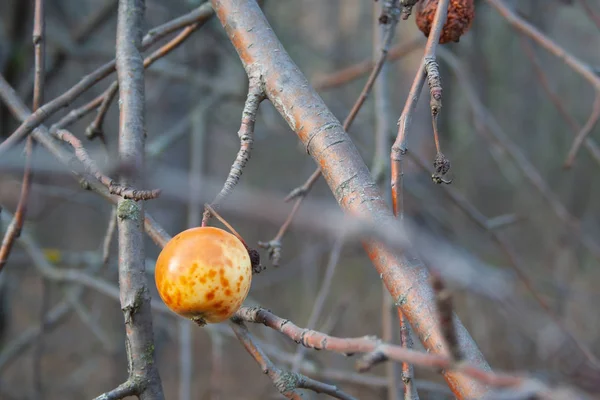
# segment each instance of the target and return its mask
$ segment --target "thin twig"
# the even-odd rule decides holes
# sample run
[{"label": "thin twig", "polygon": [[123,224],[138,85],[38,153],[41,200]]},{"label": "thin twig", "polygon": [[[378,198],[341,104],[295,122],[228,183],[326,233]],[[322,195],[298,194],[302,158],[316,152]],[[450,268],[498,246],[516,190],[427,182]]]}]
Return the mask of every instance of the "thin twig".
[{"label": "thin twig", "polygon": [[[588,348],[582,344],[581,340],[578,340],[568,325],[566,325],[552,309],[548,303],[538,291],[526,272],[525,264],[512,249],[507,240],[498,232],[490,228],[488,219],[456,189],[444,184],[445,192],[452,202],[470,219],[483,231],[488,233],[493,240],[504,254],[510,265],[516,273],[519,279],[544,311],[577,346],[582,353],[592,362],[596,362],[596,359]],[[412,153],[409,155],[416,165],[426,173],[427,169],[426,163],[418,154]]]},{"label": "thin twig", "polygon": [[[210,206],[218,210],[219,204],[231,193],[241,177],[243,170],[250,158],[254,139],[254,128],[258,110],[261,102],[266,98],[266,94],[258,77],[250,77],[248,92],[242,115],[241,124],[238,134],[240,141],[240,148],[234,161],[231,167],[222,189],[216,196]],[[206,225],[212,213],[207,209],[204,213],[202,220],[202,227]]]},{"label": "thin twig", "polygon": [[580,5],[581,5],[589,19],[595,24],[598,29],[600,29],[600,15],[597,14],[587,2],[587,0],[579,0]]},{"label": "thin twig", "polygon": [[296,390],[300,388],[309,389],[318,393],[325,393],[335,398],[349,400],[354,399],[354,397],[348,395],[341,391],[335,386],[319,382],[300,374],[283,371],[272,362],[261,348],[255,343],[254,339],[242,321],[238,321],[231,324],[232,329],[240,341],[248,352],[255,360],[259,365],[264,374],[268,375],[279,392],[286,398],[300,400],[303,396]]},{"label": "thin twig", "polygon": [[[25,149],[26,158],[20,196],[14,218],[8,228],[6,232],[0,248],[0,274],[7,262],[15,240],[19,235],[25,221],[26,217],[32,179],[33,179],[31,165],[34,148],[34,143],[33,138],[28,138]],[[36,0],[34,7],[34,25],[33,29],[32,40],[34,47],[34,93],[32,110],[37,110],[42,103],[44,98],[45,68],[45,21],[44,0]]]},{"label": "thin twig", "polygon": [[[546,93],[549,99],[570,127],[572,132],[575,136],[583,129],[580,125],[570,113],[565,108],[559,95],[552,90],[549,80],[545,71],[540,64],[535,55],[533,47],[527,38],[522,37],[521,42],[524,48],[526,54],[530,60],[535,70],[535,75],[538,79],[542,87]],[[585,147],[596,163],[600,164],[600,146],[591,138],[587,136],[582,140]]]},{"label": "thin twig", "polygon": [[[90,125],[86,129],[86,137],[91,140],[98,136],[104,144],[106,142],[103,127],[105,117],[118,91],[118,81],[114,81],[102,95],[103,99],[98,108],[97,115]],[[147,69],[157,60],[165,56],[178,47],[196,30],[204,24],[202,23],[194,23],[181,31],[177,36],[155,51],[150,55],[144,59],[144,68]],[[81,108],[87,109],[89,108],[87,104]],[[96,102],[95,98],[92,103]],[[75,113],[79,115],[82,113]]]},{"label": "thin twig", "polygon": [[[69,55],[75,52],[91,37],[93,37],[93,33],[99,29],[105,22],[109,20],[114,11],[116,12],[118,0],[106,0],[77,26],[73,30],[71,34],[71,39],[76,48],[71,50],[69,42],[66,47],[60,47],[52,51],[47,54],[46,67],[46,78],[50,79],[58,72]],[[19,88],[19,93],[32,93],[34,84],[33,79],[28,79]]]},{"label": "thin twig", "polygon": [[[357,79],[373,70],[377,62],[370,58],[358,63],[341,69],[332,73],[319,75],[315,77],[310,81],[316,90],[326,90],[338,87]],[[425,42],[423,36],[418,36],[407,42],[396,45],[389,50],[387,60],[390,62],[399,60],[414,51],[421,48]]]},{"label": "thin twig", "polygon": [[34,349],[32,360],[33,389],[34,399],[44,399],[43,379],[42,372],[42,360],[45,350],[45,340],[46,330],[45,317],[49,309],[50,297],[50,282],[46,279],[42,277],[42,303],[40,309],[40,331],[36,341],[36,345]]},{"label": "thin twig", "polygon": [[[467,363],[456,363],[449,357],[443,355],[428,353],[424,353],[389,344],[383,343],[375,337],[369,336],[354,338],[345,338],[335,337],[313,330],[300,328],[287,319],[283,319],[260,307],[242,307],[234,316],[240,320],[253,323],[260,323],[283,334],[297,343],[309,348],[319,350],[325,350],[350,355],[357,353],[365,353],[371,361],[382,361],[387,360],[402,361],[428,368],[439,369],[454,369],[475,379],[495,387],[504,387],[517,388],[530,382],[528,378],[512,375],[492,372],[480,369]],[[368,369],[373,365],[365,365],[363,359],[357,363],[361,368]],[[373,356],[374,352],[381,356]]]},{"label": "thin twig", "polygon": [[450,355],[456,363],[463,358],[459,348],[457,334],[454,325],[452,298],[449,290],[444,283],[441,277],[437,271],[431,271],[431,280],[436,299],[436,303],[440,329],[441,329],[448,346]]},{"label": "thin twig", "polygon": [[109,219],[109,224],[108,222],[106,233],[103,240],[102,249],[102,264],[105,268],[108,264],[110,256],[110,249],[113,237],[116,230],[117,224],[116,215],[117,217],[117,211],[116,207],[111,207],[111,213]]},{"label": "thin twig", "polygon": [[600,259],[600,247],[596,241],[582,231],[579,220],[569,212],[545,181],[538,170],[534,167],[520,148],[514,143],[479,99],[469,80],[466,67],[450,52],[440,47],[439,55],[453,72],[461,86],[477,120],[487,127],[487,131],[491,136],[491,140],[501,146],[513,160],[515,165],[520,169],[523,175],[545,200],[555,214],[596,259]]},{"label": "thin twig", "polygon": [[[42,106],[25,119],[16,131],[3,141],[0,145],[0,154],[14,146],[51,116],[62,108],[67,106],[77,98],[84,92],[103,79],[115,71],[116,63],[114,59],[91,73],[85,76],[75,85],[58,97]],[[202,20],[210,18],[214,13],[210,4],[206,3],[193,11],[185,15],[168,22],[153,29],[145,36],[142,42],[140,51],[142,51],[174,31]],[[0,92],[0,96],[4,98],[4,94]]]},{"label": "thin twig", "polygon": [[[436,52],[442,30],[447,18],[449,0],[440,0],[437,6],[431,30],[427,40],[423,57],[406,100],[404,108],[398,121],[398,133],[390,153],[391,167],[391,177],[392,207],[395,215],[402,219],[404,214],[403,197],[403,158],[407,151],[406,143],[413,113],[416,108],[424,82],[428,72],[437,71]],[[438,89],[439,82],[435,81],[435,77],[440,75],[432,73],[428,75],[431,94],[431,109],[437,154],[441,154],[439,147],[439,140],[437,136],[437,114],[441,105],[441,86]],[[440,95],[438,100],[435,95]]]},{"label": "thin twig", "polygon": [[528,22],[520,17],[510,9],[500,0],[486,0],[491,6],[497,10],[499,14],[503,16],[507,21],[511,25],[518,31],[534,40],[548,51],[560,59],[566,64],[590,83],[598,91],[600,91],[600,76],[596,75],[590,67],[561,47]]},{"label": "thin twig", "polygon": [[[331,288],[331,285],[340,256],[343,245],[343,235],[340,235],[335,241],[331,250],[328,263],[325,270],[325,274],[318,293],[313,305],[311,313],[306,324],[307,328],[311,329],[315,327],[322,313],[326,300]],[[306,352],[306,348],[302,346],[299,346],[294,356],[294,360],[291,366],[291,370],[293,373],[297,373]]]},{"label": "thin twig", "polygon": [[[137,394],[140,400],[164,399],[162,384],[155,360],[153,325],[150,305],[151,301],[145,270],[144,222],[144,204],[130,199],[120,198],[117,205],[117,217],[119,252],[119,280],[121,307],[124,317],[127,346],[129,381],[137,385]],[[119,85],[120,112],[119,125],[119,163],[133,167],[121,178],[123,186],[134,186],[141,183],[144,171],[145,117],[145,96],[143,59],[141,55],[142,47],[142,28],[144,21],[145,4],[143,0],[119,0],[116,42],[116,66]]]},{"label": "thin twig", "polygon": [[[72,153],[66,151],[59,141],[52,136],[44,125],[40,125],[34,130],[32,134],[36,140],[52,154],[57,160],[68,168],[72,170],[74,178],[80,182],[84,181],[89,178],[89,182],[86,181],[86,187],[98,193],[113,204],[117,204],[117,198],[109,193],[108,189],[102,184],[93,180],[91,176],[87,176],[79,164],[74,165]],[[18,96],[13,88],[8,84],[4,78],[0,75],[0,97],[2,97],[15,117],[21,121],[24,121],[32,114],[28,108]],[[165,230],[147,213],[145,213],[144,222],[144,226],[148,235],[158,246],[163,247],[171,238]],[[175,20],[178,24],[182,21]]]},{"label": "thin twig", "polygon": [[59,129],[54,136],[58,139],[68,143],[73,149],[76,157],[86,168],[87,172],[92,175],[108,189],[111,194],[120,196],[125,199],[142,200],[147,200],[156,198],[161,194],[161,189],[145,190],[140,190],[131,188],[116,182],[101,172],[87,152],[81,141],[68,131],[63,129]]},{"label": "thin twig", "polygon": [[592,111],[586,123],[579,132],[576,136],[570,149],[564,165],[565,168],[570,168],[573,164],[578,151],[584,141],[595,127],[597,123],[600,118],[600,90],[596,92],[595,100]]},{"label": "thin twig", "polygon": [[[82,285],[105,295],[110,298],[119,300],[119,289],[111,283],[101,278],[94,276],[79,269],[58,268],[52,265],[48,260],[43,250],[39,248],[32,236],[24,229],[18,241],[31,258],[34,265],[45,278],[51,280],[58,282],[75,283]],[[156,300],[151,303],[152,308],[158,311],[164,312],[168,312],[168,308],[161,302]],[[12,216],[4,209],[0,217],[2,221],[7,221]]]},{"label": "thin twig", "polygon": [[[374,63],[368,79],[366,83],[343,124],[343,129],[347,132],[350,128],[372,89],[388,57],[389,48],[394,36],[399,14],[398,4],[396,2],[395,7],[391,12],[391,17],[387,22],[386,32],[382,39],[381,48],[381,52],[378,60]],[[266,242],[260,242],[259,245],[265,248],[269,251],[270,259],[276,267],[279,263],[281,255],[281,240],[289,227],[294,217],[298,211],[302,202],[317,181],[321,175],[321,171],[318,167],[305,182],[303,185],[292,190],[284,201],[296,200],[294,205],[288,217],[278,232],[275,238]]]}]

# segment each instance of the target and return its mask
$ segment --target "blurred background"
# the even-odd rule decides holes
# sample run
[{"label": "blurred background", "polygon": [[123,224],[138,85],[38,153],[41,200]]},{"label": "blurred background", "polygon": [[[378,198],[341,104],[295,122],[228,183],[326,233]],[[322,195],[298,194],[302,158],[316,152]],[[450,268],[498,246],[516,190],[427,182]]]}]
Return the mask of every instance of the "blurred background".
[{"label": "blurred background", "polygon": [[[427,90],[423,91],[408,139],[409,152],[424,162],[424,169],[411,158],[405,167],[406,215],[428,232],[455,245],[496,268],[510,270],[510,253],[554,312],[594,354],[600,354],[600,316],[594,306],[600,299],[600,186],[596,184],[599,165],[589,150],[600,137],[600,125],[595,125],[569,170],[563,166],[576,133],[585,125],[594,106],[594,88],[560,60],[514,30],[486,1],[476,1],[476,16],[470,31],[457,43],[443,45],[439,55],[444,97],[439,121],[442,151],[452,162],[452,185],[435,185],[431,179],[434,148]],[[127,379],[123,318],[117,299],[78,286],[46,280],[19,243],[0,277],[0,399],[91,399]],[[240,146],[237,132],[247,87],[246,75],[218,20],[214,18],[176,50],[146,70],[146,102],[148,187],[162,186],[151,178],[159,173],[200,174],[222,183]],[[378,335],[399,342],[393,311],[376,272],[358,243],[346,243],[320,310],[315,311],[315,301],[324,282],[333,239],[295,228],[293,222],[283,241],[281,266],[272,268],[265,250],[260,251],[267,270],[254,277],[249,303],[261,305],[301,326],[308,325],[336,336]],[[340,121],[346,117],[367,79],[368,72],[342,84],[325,88],[335,72],[373,58],[378,5],[369,0],[264,0],[263,7],[271,25],[288,52]],[[210,330],[193,327],[171,313],[153,313],[157,360],[167,399],[256,399],[281,397],[224,323]],[[75,268],[95,273],[117,286],[117,247],[113,240],[108,266],[102,266],[102,250],[112,210],[106,201],[82,187],[40,147],[35,156],[48,161],[52,171],[36,171],[25,229],[28,238],[57,269]],[[47,0],[47,55],[61,62],[47,77],[46,102],[61,94],[85,75],[115,56],[116,0]],[[393,45],[408,49],[384,69],[383,87],[369,97],[349,132],[368,166],[387,163],[399,118],[426,42],[412,18],[399,22]],[[495,302],[465,290],[454,291],[455,310],[494,369],[552,373],[552,368],[538,358],[535,332],[520,329],[528,322],[503,311]],[[261,103],[255,134],[254,151],[238,186],[271,195],[278,204],[313,172],[315,164],[269,101]],[[503,2],[563,48],[592,67],[600,65],[600,3],[592,1],[527,0]],[[0,72],[31,105],[33,1],[3,0],[0,4]],[[307,351],[298,365],[302,373],[336,384],[361,399],[390,398],[384,364],[361,376],[353,372],[353,359],[334,354]],[[186,201],[190,186],[147,202],[147,210],[172,235],[199,222],[202,206]],[[250,244],[273,239],[285,218],[279,215],[266,220],[241,209],[223,215]],[[288,369],[296,351],[296,344],[262,327],[250,327],[277,365]],[[200,1],[147,1],[147,29],[197,8]],[[0,206],[12,214],[19,199],[22,165],[7,165],[0,170]],[[422,399],[451,399],[439,374],[417,368],[415,374]],[[113,102],[105,123],[108,160],[116,158],[119,108]],[[85,139],[84,131],[94,117],[93,113],[70,127],[100,163],[107,161],[102,143]],[[3,105],[0,109],[0,136],[7,137],[19,124]],[[375,132],[384,120],[388,137],[383,158],[375,159]],[[148,239],[146,245],[149,286],[156,297],[152,268],[159,249]],[[104,91],[115,75],[80,96],[71,107],[79,107]],[[319,181],[308,197],[336,205],[325,182]],[[48,127],[69,111],[65,109],[49,119]],[[532,296],[520,282],[517,291],[527,299]],[[386,191],[390,180],[384,173],[379,181]],[[210,201],[216,194],[214,188],[201,194]],[[307,391],[307,398],[326,398]]]}]

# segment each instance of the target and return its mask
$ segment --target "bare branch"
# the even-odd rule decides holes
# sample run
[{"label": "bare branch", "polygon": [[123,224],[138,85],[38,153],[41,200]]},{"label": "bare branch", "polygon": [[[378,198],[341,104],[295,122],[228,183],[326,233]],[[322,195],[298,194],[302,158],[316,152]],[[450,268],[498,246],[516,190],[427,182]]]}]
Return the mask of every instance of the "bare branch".
[{"label": "bare branch", "polygon": [[587,122],[581,129],[574,139],[571,149],[570,149],[566,160],[564,164],[564,168],[570,168],[572,165],[582,144],[594,128],[600,118],[600,90],[597,91],[592,111]]},{"label": "bare branch", "polygon": [[339,399],[350,400],[355,398],[340,391],[337,387],[319,382],[300,374],[287,372],[282,370],[272,363],[272,362],[264,352],[255,342],[252,336],[245,325],[241,320],[231,324],[233,330],[240,341],[244,346],[248,352],[260,366],[263,372],[270,377],[274,385],[281,394],[287,398],[298,400],[302,398],[301,394],[296,390],[299,388],[309,389],[319,393],[324,393]]},{"label": "bare branch", "polygon": [[[210,206],[218,210],[219,204],[231,193],[241,177],[244,168],[250,158],[254,137],[254,128],[257,114],[260,104],[266,96],[259,77],[250,76],[249,81],[250,79],[247,97],[242,114],[241,125],[238,134],[240,141],[240,148],[221,191],[217,194]],[[201,226],[205,226],[212,213],[207,209],[204,213]]]},{"label": "bare branch", "polygon": [[[521,42],[525,50],[526,54],[530,60],[535,70],[535,75],[538,79],[542,87],[550,100],[571,128],[573,134],[577,136],[578,132],[582,132],[582,128],[572,115],[565,108],[559,95],[552,90],[546,73],[535,56],[533,47],[527,38],[522,37]],[[596,163],[600,164],[600,146],[591,138],[586,135],[583,141],[584,145]]]},{"label": "bare branch", "polygon": [[591,84],[598,92],[600,89],[600,76],[596,75],[589,66],[578,59],[553,41],[532,25],[517,15],[512,11],[500,0],[485,0],[499,13],[518,31],[534,40],[548,51],[556,56]]},{"label": "bare branch", "polygon": [[[88,178],[84,172],[84,168],[81,167],[78,162],[73,163],[74,156],[65,150],[58,140],[54,139],[50,134],[45,126],[41,125],[32,132],[33,137],[55,157],[63,164],[72,170],[75,178],[79,180]],[[20,120],[24,121],[32,114],[13,89],[0,74],[0,96],[4,99],[12,113]],[[160,247],[164,246],[171,238],[166,232],[149,214],[145,213],[144,220],[145,229],[150,238]],[[115,205],[118,199],[111,195],[104,185],[92,179],[87,183],[89,188],[101,195]]]},{"label": "bare branch", "polygon": [[[367,356],[357,362],[357,366],[366,369],[374,363],[387,360],[402,361],[428,368],[437,369],[455,369],[466,375],[495,387],[516,388],[529,384],[531,380],[518,376],[491,372],[487,370],[482,370],[469,363],[455,363],[450,357],[428,353],[419,352],[401,347],[383,343],[375,337],[369,336],[357,338],[343,338],[335,337],[313,330],[300,328],[290,321],[279,317],[260,307],[243,307],[236,313],[235,317],[243,321],[262,324],[281,333],[296,342],[308,348],[319,350],[326,350],[349,355],[357,353],[363,353]],[[547,390],[545,387],[540,394],[545,395]]]},{"label": "bare branch", "polygon": [[[31,164],[33,155],[34,147],[33,139],[29,138],[26,144],[26,158],[20,196],[15,215],[5,234],[0,250],[0,274],[8,260],[14,241],[19,235],[25,220],[26,216],[32,178]],[[36,0],[34,8],[34,25],[33,29],[34,61],[34,84],[33,111],[37,110],[43,102],[45,77],[45,23],[44,0]]]},{"label": "bare branch", "polygon": [[[150,308],[151,300],[145,272],[144,227],[144,202],[121,198],[117,204],[117,220],[119,244],[119,281],[121,305],[126,327],[126,345],[129,374],[129,381],[137,387],[140,400],[164,399],[161,379],[155,361],[152,317]],[[134,186],[141,183],[144,169],[145,117],[145,99],[143,59],[141,55],[142,47],[142,27],[144,19],[145,5],[144,0],[119,0],[116,48],[116,66],[119,85],[120,107],[119,132],[119,156],[121,165],[131,166],[131,170],[123,174],[122,181],[123,186]]]},{"label": "bare branch", "polygon": [[99,396],[94,399],[97,400],[119,400],[129,396],[137,395],[140,391],[139,383],[138,385],[135,381],[128,380],[114,389]]},{"label": "bare branch", "polygon": [[69,132],[63,129],[59,129],[54,136],[60,140],[64,141],[73,147],[75,155],[86,168],[87,172],[91,174],[107,188],[111,194],[114,194],[123,197],[124,199],[145,200],[154,199],[160,195],[160,189],[148,190],[139,190],[131,188],[115,182],[113,180],[102,173],[88,154],[84,147],[79,139]]},{"label": "bare branch", "polygon": [[464,94],[474,112],[475,118],[489,129],[485,130],[490,134],[492,140],[503,148],[521,171],[523,175],[540,194],[548,204],[554,213],[576,237],[596,259],[600,259],[600,245],[592,238],[582,231],[579,220],[571,214],[545,181],[540,173],[528,159],[521,149],[514,143],[490,113],[480,101],[470,82],[466,73],[466,67],[450,52],[445,49],[441,48],[438,54],[448,66],[456,77],[463,89]]},{"label": "bare branch", "polygon": [[[380,52],[377,61],[373,63],[371,72],[366,83],[348,115],[344,121],[343,130],[347,132],[350,128],[372,89],[388,57],[389,48],[393,39],[400,12],[398,1],[392,1],[384,13],[387,17],[385,19],[385,33],[382,38]],[[259,242],[260,246],[268,249],[270,258],[274,266],[278,266],[280,261],[281,253],[281,241],[299,209],[302,202],[317,181],[320,177],[322,172],[318,167],[305,182],[302,186],[296,188],[287,196],[285,201],[296,199],[295,203],[288,217],[278,232],[275,238],[267,242]]]},{"label": "bare branch", "polygon": [[[103,122],[112,102],[118,91],[118,81],[114,81],[110,86],[103,94],[102,102],[100,103],[96,117],[86,129],[86,137],[91,140],[99,136],[104,143],[105,139],[103,129]],[[195,23],[183,29],[178,35],[144,59],[144,68],[148,68],[157,60],[165,56],[178,47],[195,31],[203,25],[209,19],[205,19],[201,22]],[[81,108],[87,109],[89,105],[85,105]],[[95,98],[91,103],[97,102]]]},{"label": "bare branch", "polygon": [[[60,109],[67,106],[84,92],[103,79],[115,71],[116,63],[112,60],[84,77],[76,84],[64,93],[53,100],[45,104],[25,119],[18,129],[0,144],[0,154],[12,147],[19,142],[47,119]],[[141,45],[141,50],[146,49],[164,37],[172,32],[201,20],[210,18],[213,14],[213,11],[209,4],[204,4],[193,11],[181,17],[177,18],[151,30],[144,38]],[[0,91],[0,96],[6,101],[5,94]]]}]

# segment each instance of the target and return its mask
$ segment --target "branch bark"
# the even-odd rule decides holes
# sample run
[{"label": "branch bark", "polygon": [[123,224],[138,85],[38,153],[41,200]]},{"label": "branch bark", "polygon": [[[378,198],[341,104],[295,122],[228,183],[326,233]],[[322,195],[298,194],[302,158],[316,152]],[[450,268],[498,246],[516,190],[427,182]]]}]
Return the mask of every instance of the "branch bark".
[{"label": "branch bark", "polygon": [[[119,234],[119,278],[121,305],[124,315],[126,330],[126,346],[128,361],[129,381],[137,386],[136,392],[141,400],[164,399],[161,381],[155,362],[154,345],[150,298],[145,271],[144,257],[144,212],[143,201],[120,198],[117,205],[117,223]],[[119,0],[116,48],[116,68],[118,76],[120,103],[119,140],[119,156],[121,164],[133,167],[122,177],[122,185],[141,184],[144,160],[145,126],[145,112],[144,71],[142,54],[142,27],[144,18],[145,0]]]},{"label": "branch bark", "polygon": [[[357,149],[340,124],[309,84],[280,43],[256,2],[249,0],[212,0],[213,7],[226,31],[249,75],[254,75],[258,72],[263,80],[267,96],[297,135],[316,162],[340,206],[347,214],[369,219],[381,225],[395,224],[395,220]],[[383,245],[375,241],[364,241],[364,246],[375,267],[395,301],[402,309],[426,349],[435,354],[448,354],[447,346],[436,322],[434,296],[428,284],[428,274],[422,263],[391,252]],[[444,371],[444,378],[458,398],[481,398],[489,388],[455,371]],[[457,318],[455,324],[461,351],[467,361],[485,370],[490,370],[475,343]]]}]

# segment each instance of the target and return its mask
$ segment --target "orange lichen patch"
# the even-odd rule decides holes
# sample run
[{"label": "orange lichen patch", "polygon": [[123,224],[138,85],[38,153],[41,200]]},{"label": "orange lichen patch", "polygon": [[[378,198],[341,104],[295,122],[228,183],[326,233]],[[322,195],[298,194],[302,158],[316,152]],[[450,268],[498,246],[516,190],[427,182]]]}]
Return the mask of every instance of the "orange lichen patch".
[{"label": "orange lichen patch", "polygon": [[[155,272],[156,285],[161,298],[172,311],[184,317],[203,320],[209,323],[221,322],[230,317],[241,305],[249,292],[252,276],[252,269],[247,249],[241,241],[233,235],[221,229],[210,227],[201,227],[183,231],[166,244],[157,260]],[[237,291],[231,290],[231,282],[236,282]]]},{"label": "orange lichen patch", "polygon": [[[467,32],[470,28],[475,15],[475,9],[474,0],[450,0],[448,11],[447,19],[442,31],[439,42],[441,44],[452,42],[459,42],[460,37]],[[439,0],[422,0],[417,3],[415,20],[419,29],[428,37],[431,30],[433,21]]]}]

